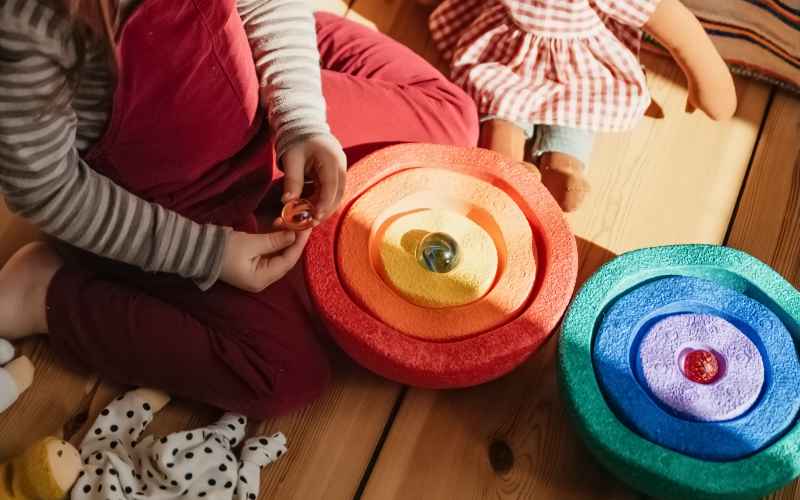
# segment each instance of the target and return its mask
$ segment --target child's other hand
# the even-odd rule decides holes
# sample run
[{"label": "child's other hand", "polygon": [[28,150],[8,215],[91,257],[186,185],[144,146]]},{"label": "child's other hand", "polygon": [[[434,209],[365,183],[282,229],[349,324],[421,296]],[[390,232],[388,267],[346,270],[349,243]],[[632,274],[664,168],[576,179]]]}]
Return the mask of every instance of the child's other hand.
[{"label": "child's other hand", "polygon": [[283,202],[300,197],[303,190],[303,185],[307,176],[311,176],[317,184],[316,191],[314,195],[314,218],[318,221],[322,221],[337,210],[340,204],[345,190],[347,165],[346,158],[341,146],[333,136],[325,135],[317,135],[295,144],[284,153],[282,159],[283,168],[285,172]]},{"label": "child's other hand", "polygon": [[252,234],[241,232],[233,232],[227,242],[224,252],[220,280],[243,290],[255,293],[263,290],[273,283],[281,278],[296,265],[301,256],[310,235],[311,230],[299,231],[282,231],[266,234]]}]

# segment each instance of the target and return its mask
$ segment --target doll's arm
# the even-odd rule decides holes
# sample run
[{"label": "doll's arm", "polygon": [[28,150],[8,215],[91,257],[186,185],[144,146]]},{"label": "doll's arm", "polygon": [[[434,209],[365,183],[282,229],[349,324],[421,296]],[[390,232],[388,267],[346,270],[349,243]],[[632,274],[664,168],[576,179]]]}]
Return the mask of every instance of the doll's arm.
[{"label": "doll's arm", "polygon": [[678,0],[661,0],[657,8],[643,28],[652,35],[667,49],[686,75],[688,82],[690,104],[702,110],[714,120],[729,119],[736,111],[737,99],[732,77],[729,70],[696,17]]},{"label": "doll's arm", "polygon": [[130,449],[130,445],[137,440],[153,418],[154,413],[160,411],[169,401],[169,396],[162,392],[150,389],[138,389],[129,392],[117,398],[102,411],[81,444],[81,455],[85,458],[91,458],[96,452],[120,446]]},{"label": "doll's arm", "polygon": [[260,489],[260,472],[262,467],[277,460],[287,451],[285,437],[281,432],[268,437],[251,438],[245,442],[242,449],[241,464],[239,472],[239,483],[235,491],[234,500],[245,500],[257,497]]}]

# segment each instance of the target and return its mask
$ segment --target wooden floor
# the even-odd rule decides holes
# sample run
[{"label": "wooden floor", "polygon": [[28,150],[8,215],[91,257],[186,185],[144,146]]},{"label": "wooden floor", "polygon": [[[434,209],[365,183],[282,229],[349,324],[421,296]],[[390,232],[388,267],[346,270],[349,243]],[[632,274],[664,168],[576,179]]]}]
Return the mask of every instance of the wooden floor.
[{"label": "wooden floor", "polygon": [[[258,425],[254,432],[281,430],[288,436],[290,451],[278,464],[265,469],[262,499],[454,499],[491,498],[580,499],[644,499],[604,472],[590,456],[569,425],[555,386],[555,337],[537,355],[506,378],[476,388],[453,391],[432,391],[406,388],[371,375],[338,354],[333,387],[319,402],[297,414]],[[745,250],[771,265],[796,286],[800,285],[800,100],[760,83],[738,79],[739,110],[734,120],[715,124],[699,113],[685,114],[686,91],[680,71],[669,61],[644,56],[652,93],[665,112],[664,120],[647,119],[631,133],[604,136],[598,141],[591,164],[592,195],[585,209],[568,219],[579,238],[581,283],[608,258],[631,249],[662,244],[697,242],[725,244]],[[76,444],[101,407],[121,390],[93,377],[69,371],[53,358],[44,341],[30,340],[20,346],[38,366],[35,384],[13,408],[0,417],[0,458],[9,456],[43,434],[62,434]],[[409,0],[355,0],[348,6],[333,0],[318,2],[321,7],[372,24],[438,64],[425,27],[426,11]],[[158,432],[204,424],[216,416],[210,409],[176,402],[163,412],[151,427]],[[0,216],[0,259],[4,259],[37,233],[4,212]],[[796,482],[770,498],[800,500],[800,485]]]}]

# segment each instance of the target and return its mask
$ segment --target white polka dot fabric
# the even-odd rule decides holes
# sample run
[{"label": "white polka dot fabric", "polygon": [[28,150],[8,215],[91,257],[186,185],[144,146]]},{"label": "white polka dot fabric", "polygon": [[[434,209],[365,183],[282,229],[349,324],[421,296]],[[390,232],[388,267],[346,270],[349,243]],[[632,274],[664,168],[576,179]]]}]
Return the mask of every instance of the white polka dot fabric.
[{"label": "white polka dot fabric", "polygon": [[242,443],[246,428],[246,418],[240,415],[226,414],[216,423],[204,428],[175,433],[163,437],[149,436],[137,441],[153,418],[153,412],[149,404],[133,392],[118,398],[102,411],[81,445],[81,455],[84,462],[83,470],[70,496],[74,500],[168,499],[253,500],[257,498],[260,486],[260,469],[286,453],[286,438],[280,433],[267,437],[251,438],[243,443],[239,459],[232,449]]}]

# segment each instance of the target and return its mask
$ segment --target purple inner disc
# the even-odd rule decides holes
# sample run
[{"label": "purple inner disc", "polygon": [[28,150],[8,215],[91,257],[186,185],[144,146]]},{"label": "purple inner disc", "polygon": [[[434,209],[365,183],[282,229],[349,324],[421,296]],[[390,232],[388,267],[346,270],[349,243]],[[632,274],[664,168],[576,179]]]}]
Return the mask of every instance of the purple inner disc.
[{"label": "purple inner disc", "polygon": [[[701,421],[720,421],[732,419],[745,413],[757,399],[764,382],[764,365],[759,351],[750,339],[725,319],[707,314],[680,314],[667,317],[657,322],[645,335],[639,347],[639,358],[644,379],[652,394],[666,406],[680,413]],[[710,351],[716,356],[719,364],[719,372],[714,381],[708,384],[693,382],[683,372],[685,356],[690,352],[699,349]]]}]

